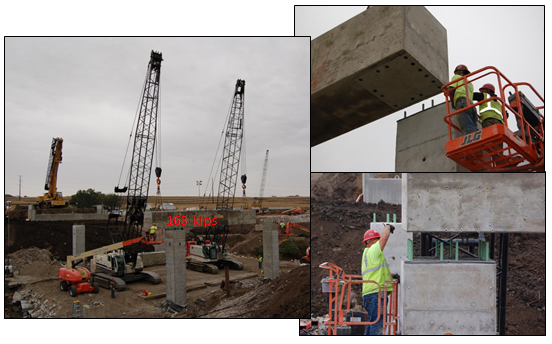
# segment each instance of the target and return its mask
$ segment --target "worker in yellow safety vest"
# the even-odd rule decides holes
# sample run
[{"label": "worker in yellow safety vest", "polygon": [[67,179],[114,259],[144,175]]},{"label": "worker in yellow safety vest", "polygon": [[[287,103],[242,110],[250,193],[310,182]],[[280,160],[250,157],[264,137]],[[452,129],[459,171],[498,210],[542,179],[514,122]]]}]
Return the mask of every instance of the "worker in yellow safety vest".
[{"label": "worker in yellow safety vest", "polygon": [[[501,103],[497,100],[490,100],[479,105],[479,112],[483,128],[485,128],[496,124],[500,124],[504,125],[503,112]],[[487,83],[482,86],[479,90],[481,93],[477,99],[480,100],[485,100],[496,96],[494,85]],[[502,151],[497,154],[495,154],[491,157],[495,161],[503,157]],[[491,148],[497,151],[503,148],[502,144],[499,144]]]},{"label": "worker in yellow safety vest", "polygon": [[[386,225],[380,236],[376,230],[372,229],[365,232],[362,243],[366,245],[362,258],[362,279],[377,282],[381,288],[381,298],[378,293],[379,289],[377,284],[371,283],[362,283],[363,304],[365,309],[368,314],[368,322],[374,322],[378,317],[378,304],[383,314],[380,314],[378,322],[372,325],[367,325],[365,335],[382,335],[383,325],[383,317],[386,312],[383,308],[383,290],[385,281],[392,281],[393,277],[398,278],[397,274],[391,274],[388,265],[384,256],[383,251],[390,236],[392,226]],[[388,284],[387,289],[388,293],[393,291],[393,286]]]},{"label": "worker in yellow safety vest", "polygon": [[[460,86],[453,91],[450,92],[454,94],[453,99],[453,107],[457,110],[465,108],[469,105],[473,104],[473,85],[469,81],[467,86],[468,90],[468,94],[466,94],[466,87],[462,77],[470,73],[469,69],[464,65],[461,64],[456,67],[451,81],[459,80],[448,87],[450,89]],[[477,113],[474,107],[458,114],[458,120],[463,136],[474,132],[478,130],[477,124],[478,120]]]},{"label": "worker in yellow safety vest", "polygon": [[149,234],[153,241],[157,240],[156,239],[156,232],[158,228],[156,225],[156,223],[153,223],[153,224],[150,228]]}]

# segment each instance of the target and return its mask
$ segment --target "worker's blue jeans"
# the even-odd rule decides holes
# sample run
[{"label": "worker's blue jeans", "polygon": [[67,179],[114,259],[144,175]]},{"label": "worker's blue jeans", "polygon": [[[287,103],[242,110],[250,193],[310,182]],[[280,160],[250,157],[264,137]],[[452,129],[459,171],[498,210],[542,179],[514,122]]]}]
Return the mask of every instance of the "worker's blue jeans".
[{"label": "worker's blue jeans", "polygon": [[[477,124],[478,120],[477,112],[474,107],[458,114],[458,120],[460,127],[462,131],[462,135],[466,135],[474,132],[478,130]],[[457,99],[456,106],[456,110],[458,110],[467,107],[467,101],[465,97],[462,97]]]},{"label": "worker's blue jeans", "polygon": [[[378,316],[378,293],[363,295],[363,301],[364,307],[368,314],[368,321],[372,322],[376,320]],[[383,329],[383,320],[384,318],[382,314],[379,319],[378,322],[372,325],[367,325],[365,335],[382,335]],[[385,315],[385,310],[383,310],[383,297],[380,301],[380,308]],[[389,299],[389,295],[387,298],[387,304]]]}]

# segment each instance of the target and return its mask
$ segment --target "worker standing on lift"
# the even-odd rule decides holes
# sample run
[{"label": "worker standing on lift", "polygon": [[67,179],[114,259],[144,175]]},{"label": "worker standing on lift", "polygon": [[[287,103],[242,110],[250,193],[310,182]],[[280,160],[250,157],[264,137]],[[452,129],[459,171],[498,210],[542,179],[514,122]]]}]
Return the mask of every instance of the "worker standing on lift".
[{"label": "worker standing on lift", "polygon": [[[500,124],[504,125],[502,107],[501,103],[497,100],[491,100],[486,102],[479,105],[479,112],[483,128],[485,128],[496,124]],[[488,99],[492,97],[496,97],[495,88],[492,84],[486,83],[478,90],[482,93],[475,93],[473,98],[479,101]],[[492,156],[494,160],[502,158],[503,154],[501,152]],[[492,147],[493,149],[498,151],[502,149],[502,143]]]},{"label": "worker standing on lift", "polygon": [[[372,325],[367,325],[365,335],[382,335],[383,327],[383,321],[386,311],[383,307],[383,290],[385,281],[392,281],[392,277],[399,277],[391,274],[383,252],[391,232],[391,225],[386,225],[381,235],[376,230],[372,229],[365,232],[362,243],[366,245],[362,258],[362,279],[377,282],[381,288],[381,298],[378,294],[378,286],[373,283],[362,283],[363,304],[365,309],[368,314],[368,322],[374,322],[378,317],[378,303],[382,313],[379,318],[378,322]],[[387,291],[389,293],[393,291],[393,286],[388,284]]]},{"label": "worker standing on lift", "polygon": [[154,242],[156,239],[156,232],[158,228],[156,225],[156,223],[152,223],[154,224],[150,227],[150,231],[149,233],[150,237]]},{"label": "worker standing on lift", "polygon": [[[448,87],[453,88],[462,85],[453,91],[453,107],[457,110],[465,108],[473,103],[473,87],[472,83],[468,83],[468,95],[466,95],[466,87],[461,77],[470,73],[467,67],[461,64],[456,67],[451,81],[461,79]],[[478,130],[477,126],[478,118],[475,108],[471,108],[458,114],[458,121],[463,135],[469,134]]]}]

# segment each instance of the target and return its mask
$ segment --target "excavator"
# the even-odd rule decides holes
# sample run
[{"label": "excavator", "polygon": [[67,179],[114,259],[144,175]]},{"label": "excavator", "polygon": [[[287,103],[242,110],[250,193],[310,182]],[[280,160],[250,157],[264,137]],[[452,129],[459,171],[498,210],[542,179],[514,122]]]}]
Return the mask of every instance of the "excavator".
[{"label": "excavator", "polygon": [[63,138],[53,138],[50,153],[46,177],[45,188],[48,192],[43,195],[38,197],[38,204],[41,208],[48,207],[60,207],[66,205],[61,192],[57,192],[57,174],[59,165],[62,161],[62,148]]},{"label": "excavator", "polygon": [[[302,236],[309,236],[310,234],[310,229],[291,222],[287,222],[283,230],[281,228],[280,231],[279,236],[281,237]],[[299,232],[294,231],[294,229],[301,231],[303,232],[301,233],[297,233]]]},{"label": "excavator", "polygon": [[187,268],[197,271],[202,272],[217,274],[219,269],[227,266],[231,269],[238,270],[243,270],[244,266],[241,262],[231,259],[228,253],[227,237],[229,230],[229,225],[214,227],[210,226],[206,227],[206,236],[198,236],[197,241],[187,241]]},{"label": "excavator", "polygon": [[[148,235],[109,245],[85,252],[77,256],[67,256],[66,267],[60,268],[58,274],[60,281],[60,289],[63,291],[69,290],[70,295],[74,297],[81,293],[91,292],[98,293],[98,285],[108,289],[112,279],[116,290],[121,291],[126,289],[126,283],[142,280],[145,280],[153,284],[158,284],[162,281],[159,275],[152,272],[144,271],[141,256],[136,256],[136,261],[125,261],[125,252],[121,249],[138,243],[150,245],[163,243],[163,231],[159,230],[155,237]],[[84,267],[77,266],[92,257],[90,264],[90,270]]]},{"label": "excavator", "polygon": [[[544,117],[542,113],[544,109],[544,98],[535,90],[531,84],[524,82],[513,83],[495,67],[487,66],[441,86],[447,101],[447,114],[444,119],[448,126],[449,141],[445,145],[446,156],[473,172],[544,172]],[[468,109],[477,107],[493,100],[498,101],[502,108],[502,114],[503,124],[495,124],[472,133],[452,138],[453,129],[457,132],[462,133],[461,129],[452,122],[453,117]],[[497,94],[485,99],[477,101],[465,108],[450,110],[450,104],[456,90],[461,87],[467,90],[468,84],[483,78],[480,82],[490,82],[493,87],[497,86]],[[515,132],[509,129],[508,122],[515,118],[519,130]],[[529,100],[528,95],[538,102],[536,106]],[[455,87],[451,86],[459,81],[459,85]],[[520,91],[521,86],[526,93]],[[505,95],[508,89],[509,95]]]}]

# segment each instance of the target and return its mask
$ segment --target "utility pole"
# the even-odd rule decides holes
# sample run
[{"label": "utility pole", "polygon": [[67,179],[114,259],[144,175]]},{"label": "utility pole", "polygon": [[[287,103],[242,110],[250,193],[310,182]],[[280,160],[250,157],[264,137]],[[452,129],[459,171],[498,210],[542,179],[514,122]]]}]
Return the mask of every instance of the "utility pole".
[{"label": "utility pole", "polygon": [[19,175],[20,179],[19,177],[19,202],[21,199],[21,175]]},{"label": "utility pole", "polygon": [[198,190],[199,202],[199,209],[201,209],[200,202],[201,198],[200,200],[200,186],[202,185],[202,181],[200,180],[201,181],[196,181],[196,185],[198,186]]}]

